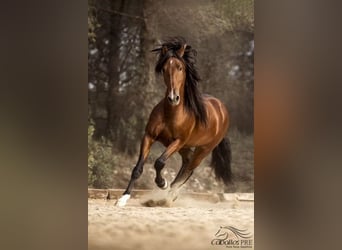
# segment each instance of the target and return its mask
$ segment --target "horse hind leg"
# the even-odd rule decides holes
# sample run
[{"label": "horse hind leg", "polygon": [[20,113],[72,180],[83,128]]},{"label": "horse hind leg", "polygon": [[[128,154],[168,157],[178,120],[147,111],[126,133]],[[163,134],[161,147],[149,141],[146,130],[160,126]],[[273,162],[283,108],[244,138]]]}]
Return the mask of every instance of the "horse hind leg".
[{"label": "horse hind leg", "polygon": [[199,165],[206,156],[210,153],[212,148],[210,147],[197,147],[194,152],[187,152],[187,155],[184,151],[184,157],[188,157],[184,159],[182,154],[183,162],[182,168],[181,168],[173,182],[171,184],[170,194],[173,201],[177,199],[178,195],[179,192],[182,186],[186,183],[193,173],[194,169],[199,166]]},{"label": "horse hind leg", "polygon": [[[186,168],[186,167],[189,163],[192,157],[194,152],[189,148],[182,148],[179,152],[182,158],[182,165],[175,179],[179,176],[182,175],[183,175],[183,173]],[[177,195],[175,191],[172,192],[170,189],[169,193],[174,193],[174,195],[170,195],[174,197],[172,197],[172,201],[175,201],[177,199],[178,193],[177,191]],[[191,174],[190,175],[187,179],[190,178]]]}]

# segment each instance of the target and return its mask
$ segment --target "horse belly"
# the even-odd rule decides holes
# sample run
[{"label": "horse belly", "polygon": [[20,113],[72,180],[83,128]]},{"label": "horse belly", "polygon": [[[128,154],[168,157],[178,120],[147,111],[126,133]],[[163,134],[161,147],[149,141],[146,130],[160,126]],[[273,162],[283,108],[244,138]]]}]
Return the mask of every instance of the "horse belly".
[{"label": "horse belly", "polygon": [[212,143],[214,139],[218,136],[213,136],[213,134],[209,133],[193,133],[187,141],[186,143],[186,147],[195,147],[207,145]]}]

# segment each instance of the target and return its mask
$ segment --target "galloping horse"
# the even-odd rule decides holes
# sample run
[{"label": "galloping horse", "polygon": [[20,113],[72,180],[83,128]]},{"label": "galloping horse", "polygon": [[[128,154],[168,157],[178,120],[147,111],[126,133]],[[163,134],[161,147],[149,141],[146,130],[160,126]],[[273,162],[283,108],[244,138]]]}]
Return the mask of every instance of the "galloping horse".
[{"label": "galloping horse", "polygon": [[227,132],[229,125],[229,119],[228,112],[224,105],[220,100],[208,95],[202,95],[198,88],[199,76],[195,66],[195,57],[197,53],[191,46],[187,45],[185,39],[181,37],[174,37],[166,41],[152,51],[159,54],[159,58],[155,67],[156,73],[162,73],[166,87],[165,98],[160,101],[154,108],[150,115],[141,144],[140,155],[137,163],[132,172],[128,186],[123,195],[117,202],[117,206],[124,206],[129,198],[135,181],[139,178],[143,171],[143,166],[148,156],[152,144],[158,140],[167,148],[156,161],[154,165],[156,172],[155,182],[159,188],[164,189],[168,187],[167,181],[162,177],[161,172],[168,158],[173,154],[177,152],[182,156],[182,165],[177,175],[171,184],[169,192],[173,201],[177,198],[177,194],[182,185],[189,179],[195,169],[208,154],[212,151],[212,160],[211,165],[215,171],[216,178],[221,180],[227,185],[231,179],[231,171],[230,167],[231,153],[229,140],[224,138]]}]

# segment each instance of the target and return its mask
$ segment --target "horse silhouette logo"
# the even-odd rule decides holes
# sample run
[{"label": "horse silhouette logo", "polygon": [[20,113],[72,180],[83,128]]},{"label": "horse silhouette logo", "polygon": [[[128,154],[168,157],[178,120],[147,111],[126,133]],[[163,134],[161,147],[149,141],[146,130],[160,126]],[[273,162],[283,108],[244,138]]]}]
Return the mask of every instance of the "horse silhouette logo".
[{"label": "horse silhouette logo", "polygon": [[246,229],[244,230],[231,226],[220,226],[219,230],[215,233],[215,237],[211,242],[212,245],[224,245],[229,246],[227,245],[239,246],[241,243],[241,241],[245,241],[246,239],[250,239],[253,237],[252,236]]}]

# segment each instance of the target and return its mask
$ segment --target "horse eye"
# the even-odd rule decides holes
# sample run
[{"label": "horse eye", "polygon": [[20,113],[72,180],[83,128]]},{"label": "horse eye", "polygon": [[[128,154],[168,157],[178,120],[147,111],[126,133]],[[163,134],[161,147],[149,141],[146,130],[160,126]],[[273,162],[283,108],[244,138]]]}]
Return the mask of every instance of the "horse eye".
[{"label": "horse eye", "polygon": [[178,67],[178,70],[181,71],[182,71],[182,67]]}]

